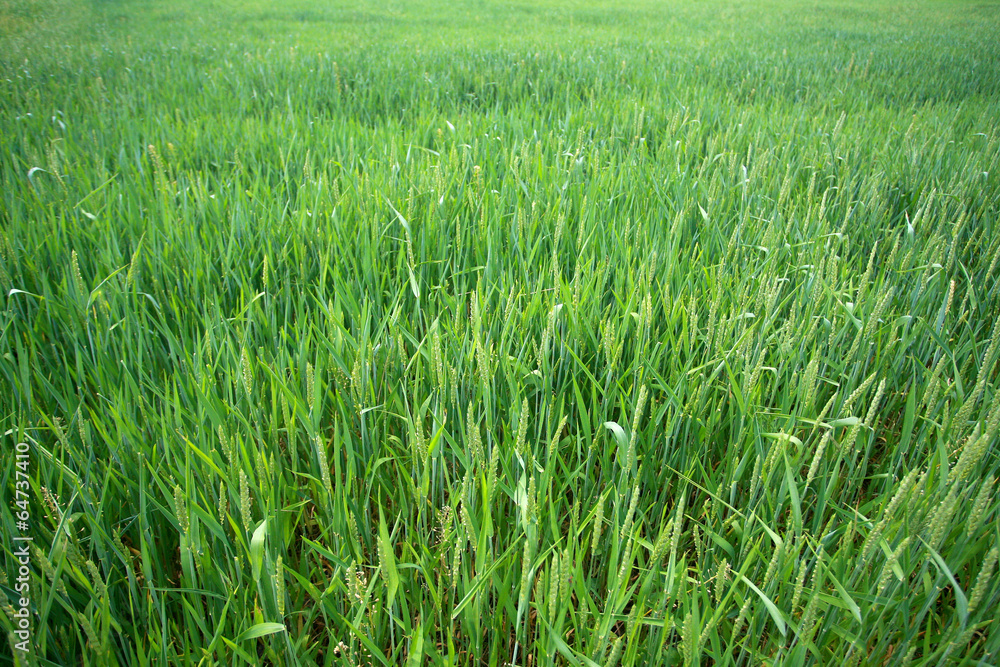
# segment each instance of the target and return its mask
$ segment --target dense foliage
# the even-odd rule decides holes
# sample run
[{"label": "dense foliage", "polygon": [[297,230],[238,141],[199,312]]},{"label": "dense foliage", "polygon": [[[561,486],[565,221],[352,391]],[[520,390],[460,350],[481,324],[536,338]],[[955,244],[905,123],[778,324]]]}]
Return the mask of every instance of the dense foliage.
[{"label": "dense foliage", "polygon": [[[1000,659],[998,441],[1000,422],[1000,4],[956,2],[649,2],[386,2],[0,1],[0,371],[5,535],[14,535],[14,443],[31,444],[33,664],[523,664],[994,664]],[[3,542],[5,608],[15,604],[13,544]]]}]

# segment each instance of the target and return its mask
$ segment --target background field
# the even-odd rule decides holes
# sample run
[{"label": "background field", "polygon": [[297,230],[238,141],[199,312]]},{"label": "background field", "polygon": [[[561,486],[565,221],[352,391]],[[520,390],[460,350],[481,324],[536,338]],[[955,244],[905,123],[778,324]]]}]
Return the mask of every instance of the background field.
[{"label": "background field", "polygon": [[1000,382],[1000,4],[967,2],[670,1],[666,2],[253,2],[0,0],[0,425],[3,435],[3,630],[13,628],[14,443],[31,443],[33,665],[664,664],[998,664]]}]

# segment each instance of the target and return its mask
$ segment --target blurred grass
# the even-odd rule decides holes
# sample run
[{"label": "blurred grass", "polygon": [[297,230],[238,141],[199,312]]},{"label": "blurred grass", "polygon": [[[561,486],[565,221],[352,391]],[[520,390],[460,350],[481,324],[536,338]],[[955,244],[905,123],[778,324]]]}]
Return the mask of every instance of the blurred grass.
[{"label": "blurred grass", "polygon": [[[5,440],[33,444],[33,606],[38,664],[623,664],[991,664],[997,660],[998,396],[998,16],[989,6],[960,3],[634,3],[614,7],[555,1],[536,4],[129,2],[3,6],[21,22],[0,36],[0,356]],[[4,544],[7,602],[14,603],[11,545]],[[5,534],[16,532],[8,503],[3,508]]]}]

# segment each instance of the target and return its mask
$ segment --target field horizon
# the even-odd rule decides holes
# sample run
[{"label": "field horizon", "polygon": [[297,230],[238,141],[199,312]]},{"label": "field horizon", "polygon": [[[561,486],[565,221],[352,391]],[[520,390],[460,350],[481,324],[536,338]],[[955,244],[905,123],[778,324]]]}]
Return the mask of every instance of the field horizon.
[{"label": "field horizon", "polygon": [[0,352],[2,449],[2,665],[827,665],[997,665],[1000,660],[1000,493],[1000,2],[631,1],[610,6],[587,0],[428,2],[0,0]]}]

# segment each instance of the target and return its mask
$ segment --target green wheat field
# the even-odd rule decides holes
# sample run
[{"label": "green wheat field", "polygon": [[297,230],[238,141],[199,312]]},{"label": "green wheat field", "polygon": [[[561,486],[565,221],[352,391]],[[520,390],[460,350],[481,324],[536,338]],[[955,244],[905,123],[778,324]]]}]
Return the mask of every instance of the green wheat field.
[{"label": "green wheat field", "polygon": [[[622,0],[288,0],[0,0],[0,365],[2,665],[519,665],[1000,665],[1000,3],[971,0]],[[29,574],[20,582],[19,536],[31,536]]]}]

